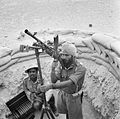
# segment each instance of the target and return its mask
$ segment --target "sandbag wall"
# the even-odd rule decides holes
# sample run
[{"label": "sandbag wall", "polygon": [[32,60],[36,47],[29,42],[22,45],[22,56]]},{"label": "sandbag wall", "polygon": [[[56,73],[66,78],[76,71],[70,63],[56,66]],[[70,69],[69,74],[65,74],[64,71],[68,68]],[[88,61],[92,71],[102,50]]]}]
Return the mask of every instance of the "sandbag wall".
[{"label": "sandbag wall", "polygon": [[[111,119],[113,118],[118,119],[120,118],[119,109],[120,109],[119,105],[120,95],[120,86],[119,82],[120,76],[120,60],[119,62],[120,56],[120,49],[119,51],[120,45],[120,41],[116,38],[108,35],[106,34],[96,33],[91,36],[92,37],[86,38],[81,42],[86,46],[84,47],[80,47],[79,46],[78,51],[79,52],[78,59],[84,58],[82,59],[90,60],[87,62],[91,63],[92,66],[91,67],[87,67],[88,70],[87,71],[85,82],[86,89],[85,90],[88,96],[91,100],[92,105],[94,106],[97,111],[99,111],[104,118]],[[88,62],[91,61],[93,62]],[[96,62],[96,66],[95,64]]]},{"label": "sandbag wall", "polygon": [[[119,79],[120,81],[120,41],[117,37],[108,35],[108,34],[99,33],[83,31],[75,30],[66,30],[64,31],[43,31],[37,32],[36,36],[40,39],[44,39],[45,43],[48,40],[52,42],[53,42],[53,37],[58,34],[60,43],[65,41],[69,41],[73,42],[76,46],[78,50],[78,54],[77,58],[87,69],[84,85],[84,90],[85,94],[91,101],[91,103],[97,111],[101,113],[101,115],[105,118],[112,118],[119,119],[120,117],[120,88]],[[19,49],[7,49],[2,52],[2,53],[0,57],[0,71],[1,73],[11,66],[18,63],[21,63],[26,61],[35,59],[35,56],[34,51],[26,52],[20,52]],[[41,57],[46,57],[46,55],[41,53]]]}]

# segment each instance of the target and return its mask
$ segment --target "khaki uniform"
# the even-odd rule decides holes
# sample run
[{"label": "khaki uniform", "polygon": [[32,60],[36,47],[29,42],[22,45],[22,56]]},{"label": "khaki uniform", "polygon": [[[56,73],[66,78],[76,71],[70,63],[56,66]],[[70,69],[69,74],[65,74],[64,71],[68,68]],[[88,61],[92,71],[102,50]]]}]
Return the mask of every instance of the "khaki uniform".
[{"label": "khaki uniform", "polygon": [[43,93],[37,94],[33,92],[37,92],[37,87],[40,83],[38,79],[34,84],[33,81],[31,81],[29,77],[28,77],[24,79],[23,84],[23,88],[28,98],[31,102],[38,101],[43,102]]},{"label": "khaki uniform", "polygon": [[74,83],[68,87],[61,89],[58,94],[58,99],[57,104],[58,112],[64,114],[68,114],[69,118],[70,119],[83,119],[82,110],[81,99],[81,95],[79,94],[75,96],[72,95],[76,94],[82,87],[82,83],[83,85],[86,69],[86,68],[82,66],[79,62],[75,61],[70,67],[66,69],[62,69],[61,65],[59,64],[60,65],[56,68],[55,72],[57,80],[59,80],[61,82],[66,80],[70,80]]},{"label": "khaki uniform", "polygon": [[[25,78],[23,84],[24,91],[25,91],[28,98],[32,103],[34,106],[35,102],[39,102],[40,105],[39,106],[40,108],[39,109],[43,108],[41,107],[44,101],[44,97],[43,93],[39,93],[39,94],[33,92],[36,92],[37,90],[38,85],[40,85],[40,83],[41,82],[37,81],[34,83],[29,79],[31,78]],[[52,91],[51,94],[48,100],[47,101],[50,107],[55,115],[56,117],[57,115],[58,117],[56,108],[55,103],[55,98],[53,94],[52,95]]]}]

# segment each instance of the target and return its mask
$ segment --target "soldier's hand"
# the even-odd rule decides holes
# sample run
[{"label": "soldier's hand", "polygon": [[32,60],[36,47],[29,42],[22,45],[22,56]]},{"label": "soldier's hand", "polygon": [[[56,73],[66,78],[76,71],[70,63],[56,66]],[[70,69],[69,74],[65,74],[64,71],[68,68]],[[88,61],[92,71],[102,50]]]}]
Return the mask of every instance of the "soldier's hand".
[{"label": "soldier's hand", "polygon": [[35,93],[31,93],[30,95],[30,99],[34,100],[36,96]]},{"label": "soldier's hand", "polygon": [[46,85],[42,85],[38,87],[38,90],[42,92],[45,92],[49,90],[50,89],[52,89],[52,84],[48,84]]},{"label": "soldier's hand", "polygon": [[52,64],[52,70],[54,70],[58,65],[58,60],[54,60]]}]

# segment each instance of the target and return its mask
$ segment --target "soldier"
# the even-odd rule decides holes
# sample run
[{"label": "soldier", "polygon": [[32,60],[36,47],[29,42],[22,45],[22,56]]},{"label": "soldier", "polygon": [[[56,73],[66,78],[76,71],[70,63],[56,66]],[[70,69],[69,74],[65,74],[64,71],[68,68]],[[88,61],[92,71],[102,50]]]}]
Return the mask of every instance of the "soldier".
[{"label": "soldier", "polygon": [[77,61],[76,57],[77,53],[77,49],[76,49],[75,45],[69,42],[65,42],[62,46],[62,50],[60,54],[60,56],[63,62],[64,66],[64,69],[61,65],[61,64],[56,61],[53,61],[52,65],[51,76],[51,81],[52,83],[47,85],[43,85],[38,87],[40,91],[44,92],[50,89],[59,89],[58,96],[57,104],[57,108],[59,113],[66,114],[66,118],[69,119],[83,119],[82,110],[82,104],[81,100],[83,93],[81,90],[85,75],[86,69],[81,63]]},{"label": "soldier", "polygon": [[[23,84],[23,88],[28,98],[32,103],[35,110],[41,110],[43,103],[44,99],[43,98],[43,94],[42,92],[38,93],[37,88],[38,84],[39,86],[41,81],[38,77],[39,77],[38,74],[38,66],[32,65],[24,72],[28,74],[28,77],[24,79]],[[55,99],[53,98],[55,98],[53,94],[52,94],[49,101],[48,102],[52,110],[56,115],[57,116],[56,108],[55,103]]]}]

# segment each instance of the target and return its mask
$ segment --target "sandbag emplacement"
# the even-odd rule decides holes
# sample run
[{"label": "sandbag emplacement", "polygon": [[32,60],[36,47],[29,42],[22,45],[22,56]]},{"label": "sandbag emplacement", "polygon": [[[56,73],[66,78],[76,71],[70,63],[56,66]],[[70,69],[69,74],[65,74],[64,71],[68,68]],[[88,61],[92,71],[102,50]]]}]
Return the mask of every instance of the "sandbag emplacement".
[{"label": "sandbag emplacement", "polygon": [[11,59],[11,55],[7,55],[7,56],[0,58],[0,67],[8,63],[8,61],[9,63]]},{"label": "sandbag emplacement", "polygon": [[120,58],[120,41],[116,40],[118,41],[116,41],[112,43],[111,44],[111,49],[119,55]]},{"label": "sandbag emplacement", "polygon": [[110,44],[111,46],[111,42],[112,43],[117,40],[115,39],[114,38],[100,33],[95,33],[97,34],[93,34],[92,37],[93,41],[94,41],[100,44],[109,49],[111,49]]},{"label": "sandbag emplacement", "polygon": [[8,63],[0,67],[0,72],[3,71],[12,65],[16,63],[19,59],[15,59],[13,60],[12,60]]},{"label": "sandbag emplacement", "polygon": [[4,57],[8,55],[12,52],[12,49],[5,47],[1,47],[0,45],[0,58]]}]

